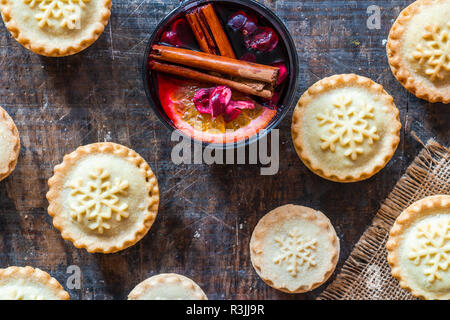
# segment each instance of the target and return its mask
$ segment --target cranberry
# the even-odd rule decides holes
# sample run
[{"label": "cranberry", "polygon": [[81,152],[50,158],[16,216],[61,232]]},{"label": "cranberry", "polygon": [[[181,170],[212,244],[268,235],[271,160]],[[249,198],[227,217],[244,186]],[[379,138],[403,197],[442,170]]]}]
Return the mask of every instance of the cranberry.
[{"label": "cranberry", "polygon": [[179,47],[180,46],[191,47],[195,46],[195,41],[191,32],[190,33],[190,28],[186,20],[182,18],[180,18],[173,23],[168,30],[163,33],[160,40],[162,42],[168,43],[168,44]]},{"label": "cranberry", "polygon": [[287,68],[285,64],[282,62],[277,62],[279,63],[274,63],[273,66],[278,67],[280,70],[279,76],[277,81],[276,86],[279,86],[286,78],[288,74]]},{"label": "cranberry", "polygon": [[266,106],[271,109],[276,109],[278,108],[278,104],[280,96],[280,93],[275,91],[271,99],[265,99],[266,102],[265,105]]},{"label": "cranberry", "polygon": [[225,109],[225,113],[223,115],[224,120],[227,122],[233,121],[235,119],[240,115],[242,111],[239,109],[235,108],[230,104],[228,105],[227,105]]},{"label": "cranberry", "polygon": [[214,119],[221,114],[225,112],[226,107],[229,103],[231,99],[232,93],[231,89],[225,86],[219,86],[215,88],[214,88],[210,95],[210,105],[212,118]]},{"label": "cranberry", "polygon": [[176,46],[180,46],[181,44],[181,42],[176,34],[176,33],[171,30],[169,30],[164,32],[161,38],[161,42],[163,42]]},{"label": "cranberry", "polygon": [[238,11],[230,17],[227,24],[230,27],[234,30],[240,30],[243,28],[247,21],[247,17],[246,13],[242,11]]},{"label": "cranberry", "polygon": [[195,94],[193,100],[196,109],[201,113],[211,114],[213,119],[217,118],[219,115],[223,115],[224,120],[228,122],[232,121],[240,115],[243,109],[255,109],[255,104],[250,101],[231,101],[232,93],[231,89],[225,86],[217,86],[219,87],[199,89]]},{"label": "cranberry", "polygon": [[255,104],[253,102],[249,101],[230,101],[229,106],[234,107],[232,108],[243,109],[253,109],[255,108]]},{"label": "cranberry", "polygon": [[223,116],[225,121],[228,122],[232,121],[238,117],[241,113],[243,109],[253,109],[255,108],[255,104],[253,102],[249,101],[230,101],[228,105],[226,107],[224,116]]},{"label": "cranberry", "polygon": [[248,52],[246,53],[240,57],[240,60],[251,62],[255,63],[256,61],[256,55],[250,52]]},{"label": "cranberry", "polygon": [[213,89],[211,88],[207,88],[205,89],[199,89],[195,94],[193,100],[195,106],[197,110],[201,113],[211,114],[210,100],[209,99],[211,93]]},{"label": "cranberry", "polygon": [[278,43],[278,36],[272,28],[268,27],[259,27],[257,31],[253,35],[246,38],[245,41],[246,47],[259,51],[266,52],[272,51],[276,47]]},{"label": "cranberry", "polygon": [[247,17],[247,19],[241,31],[244,36],[248,36],[254,33],[258,28],[258,21],[256,17],[254,15],[250,14]]}]

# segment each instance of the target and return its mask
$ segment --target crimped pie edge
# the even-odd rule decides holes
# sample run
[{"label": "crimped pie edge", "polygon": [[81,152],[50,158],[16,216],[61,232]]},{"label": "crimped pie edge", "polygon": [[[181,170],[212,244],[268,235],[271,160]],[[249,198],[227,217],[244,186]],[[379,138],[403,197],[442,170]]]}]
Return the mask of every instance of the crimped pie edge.
[{"label": "crimped pie edge", "polygon": [[[395,105],[392,96],[385,91],[382,85],[376,83],[369,78],[353,74],[339,74],[321,79],[308,88],[299,99],[293,113],[291,131],[292,138],[295,149],[299,157],[305,165],[313,172],[321,177],[332,181],[346,183],[355,182],[367,179],[374,175],[384,168],[393,156],[396,150],[400,140],[400,136],[401,124],[399,118],[399,111]],[[371,170],[362,172],[358,175],[339,175],[330,173],[317,164],[313,164],[309,156],[307,151],[302,142],[301,135],[301,126],[295,124],[301,122],[304,110],[304,106],[314,99],[315,95],[340,86],[344,87],[351,84],[356,84],[367,89],[372,92],[380,95],[386,105],[394,115],[396,120],[391,127],[392,142],[390,152],[385,155]]]},{"label": "crimped pie edge", "polygon": [[408,227],[412,223],[419,217],[424,209],[443,208],[450,208],[450,195],[437,195],[433,196],[429,196],[415,202],[403,211],[397,218],[389,233],[389,238],[386,244],[386,248],[388,252],[387,260],[391,268],[391,275],[398,280],[401,287],[411,292],[413,296],[424,299],[439,299],[439,295],[431,294],[423,290],[415,290],[408,285],[408,279],[407,275],[403,274],[399,265],[399,256],[397,252],[401,242],[401,237],[403,233]]},{"label": "crimped pie edge", "polygon": [[70,296],[64,289],[60,283],[56,279],[52,277],[46,272],[38,268],[34,268],[30,266],[23,267],[11,266],[0,270],[0,279],[4,279],[13,276],[18,275],[24,278],[33,278],[39,282],[43,284],[53,291],[55,295],[61,300],[69,300]]},{"label": "crimped pie edge", "polygon": [[0,181],[4,179],[12,173],[16,166],[18,159],[20,151],[20,138],[18,130],[13,120],[6,111],[0,106],[0,120],[6,124],[10,131],[12,136],[16,138],[14,149],[14,153],[13,151],[9,156],[9,163],[7,167],[6,171],[0,171]]},{"label": "crimped pie edge", "polygon": [[3,20],[6,27],[11,34],[21,45],[35,53],[40,55],[52,57],[61,57],[75,54],[85,49],[94,43],[100,36],[108,23],[111,12],[112,0],[102,0],[104,6],[100,21],[95,22],[96,26],[90,36],[77,40],[77,42],[72,45],[63,47],[38,45],[33,45],[33,40],[26,37],[21,33],[20,28],[11,16],[11,9],[10,4],[12,0],[0,0],[0,7]]},{"label": "crimped pie edge", "polygon": [[417,0],[402,10],[392,26],[389,34],[386,49],[389,65],[394,76],[400,82],[402,86],[417,97],[428,101],[432,103],[441,102],[446,104],[450,103],[450,96],[445,96],[437,90],[431,90],[420,84],[420,82],[416,80],[416,77],[409,72],[408,68],[402,66],[402,56],[400,52],[401,51],[402,43],[401,39],[408,23],[416,13],[420,12],[421,6],[426,5],[433,4],[434,0]]},{"label": "crimped pie edge", "polygon": [[192,293],[194,297],[198,300],[208,300],[207,296],[197,283],[196,283],[191,279],[185,276],[179,274],[173,273],[164,273],[155,275],[144,280],[137,285],[133,289],[128,296],[128,300],[138,300],[140,296],[153,287],[154,283],[166,283],[169,279],[173,279],[182,284],[186,288],[192,289]]},{"label": "crimped pie edge", "polygon": [[[92,253],[98,252],[105,253],[113,253],[127,248],[133,245],[142,239],[147,233],[153,224],[156,218],[159,204],[159,192],[157,179],[148,163],[138,153],[131,149],[122,145],[110,142],[100,142],[81,146],[71,153],[65,155],[61,164],[55,166],[54,171],[54,175],[48,180],[49,190],[46,195],[49,202],[48,212],[53,218],[53,224],[61,233],[62,238],[70,241],[78,248],[83,248]],[[135,233],[133,238],[120,244],[111,246],[102,244],[100,240],[96,244],[89,246],[84,243],[82,238],[64,228],[66,218],[60,216],[61,208],[61,204],[57,202],[60,194],[64,187],[64,178],[71,169],[73,165],[84,156],[92,153],[109,153],[114,154],[124,159],[125,157],[132,158],[137,166],[145,175],[150,193],[147,197],[156,199],[147,208],[147,213],[141,225]]]},{"label": "crimped pie edge", "polygon": [[[255,227],[250,240],[250,255],[252,264],[256,272],[263,281],[268,285],[278,290],[288,293],[303,293],[313,290],[326,282],[333,273],[336,267],[339,258],[340,250],[340,243],[335,230],[328,218],[321,212],[308,207],[298,205],[288,204],[275,208],[261,218]],[[267,230],[272,228],[273,224],[293,217],[294,216],[309,219],[321,227],[327,232],[330,243],[334,249],[331,253],[331,262],[326,272],[320,280],[308,286],[304,285],[292,291],[284,287],[276,287],[269,277],[264,277],[261,272],[262,267],[263,239]]]}]

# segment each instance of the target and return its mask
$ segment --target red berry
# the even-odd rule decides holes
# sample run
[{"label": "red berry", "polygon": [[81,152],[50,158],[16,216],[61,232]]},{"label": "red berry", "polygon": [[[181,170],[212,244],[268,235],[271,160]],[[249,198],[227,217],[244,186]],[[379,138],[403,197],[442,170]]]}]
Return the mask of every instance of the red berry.
[{"label": "red berry", "polygon": [[275,91],[272,97],[273,98],[268,99],[264,99],[265,101],[264,105],[269,108],[272,109],[276,109],[278,108],[278,104],[280,96],[280,93]]},{"label": "red berry", "polygon": [[240,109],[234,108],[230,103],[227,107],[226,105],[225,113],[223,115],[224,120],[227,122],[233,121],[235,119],[240,115],[242,111]]},{"label": "red berry", "polygon": [[227,25],[233,29],[234,30],[240,30],[244,26],[247,21],[247,17],[246,13],[242,11],[238,11],[229,18]]},{"label": "red berry", "polygon": [[231,89],[225,86],[218,86],[211,88],[206,88],[197,90],[194,96],[193,101],[196,108],[200,113],[211,114],[213,119],[217,118],[219,115],[223,115],[224,120],[228,122],[232,121],[240,115],[243,109],[255,109],[255,104],[250,101],[231,101],[232,93]]},{"label": "red berry", "polygon": [[213,119],[214,119],[221,114],[225,112],[226,107],[229,103],[231,99],[232,93],[231,89],[225,86],[219,86],[215,88],[214,88],[210,95],[210,107],[212,111],[211,114]]},{"label": "red berry", "polygon": [[234,107],[232,108],[243,109],[253,109],[255,108],[255,104],[253,102],[249,101],[230,101],[229,106]]},{"label": "red berry", "polygon": [[274,63],[273,66],[278,67],[280,70],[279,76],[277,81],[276,86],[279,86],[287,77],[288,73],[286,65],[282,62],[277,62],[279,63]]},{"label": "red berry", "polygon": [[247,16],[247,19],[241,31],[244,36],[248,36],[254,33],[258,28],[258,22],[257,18],[253,15],[252,16],[251,14]]},{"label": "red berry", "polygon": [[195,46],[195,41],[191,32],[188,24],[186,20],[181,18],[175,21],[170,27],[169,29],[162,34],[160,41],[175,46],[179,47],[180,46],[191,47]]},{"label": "red berry", "polygon": [[211,114],[212,111],[210,105],[210,95],[213,89],[214,88],[206,88],[204,89],[199,89],[195,94],[193,100],[195,106],[197,110],[201,113]]},{"label": "red berry", "polygon": [[272,51],[276,47],[278,43],[278,36],[272,28],[268,27],[259,27],[257,31],[252,35],[246,38],[245,41],[246,47],[259,51],[266,52]]}]

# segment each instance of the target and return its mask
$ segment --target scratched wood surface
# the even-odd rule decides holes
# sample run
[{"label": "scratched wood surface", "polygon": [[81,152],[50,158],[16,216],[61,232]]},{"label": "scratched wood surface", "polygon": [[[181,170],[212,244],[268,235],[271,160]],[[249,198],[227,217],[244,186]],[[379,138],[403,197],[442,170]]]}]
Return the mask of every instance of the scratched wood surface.
[{"label": "scratched wood surface", "polygon": [[[410,95],[396,82],[389,69],[385,53],[385,40],[393,20],[410,1],[334,1],[263,1],[283,19],[295,39],[300,61],[300,77],[298,96],[309,86],[323,77],[338,73],[356,73],[367,76],[382,84],[393,96],[400,111],[403,128],[399,147],[394,157],[384,170],[367,181],[350,184],[340,184],[327,181],[309,172],[297,157],[290,138],[291,111],[280,125],[280,170],[276,176],[260,176],[259,165],[174,165],[170,159],[172,145],[167,130],[152,112],[145,96],[141,79],[141,60],[147,39],[158,22],[180,3],[176,0],[114,0],[110,22],[102,36],[92,47],[72,57],[53,59],[32,54],[18,45],[3,26],[0,31],[0,103],[15,120],[21,135],[21,153],[15,173],[0,183],[0,267],[32,265],[47,271],[66,287],[68,265],[78,265],[82,272],[81,289],[68,290],[73,299],[124,299],[135,285],[149,276],[164,272],[177,272],[194,279],[212,299],[314,299],[325,286],[306,294],[290,295],[279,292],[265,285],[258,277],[251,266],[248,247],[250,235],[259,218],[275,207],[289,203],[305,205],[322,211],[330,218],[338,233],[342,248],[337,272],[385,198],[421,147],[409,134],[413,130],[424,141],[432,137],[445,144],[449,143],[449,107],[442,104],[429,104]],[[161,200],[157,220],[147,236],[136,245],[124,251],[112,255],[90,254],[63,240],[46,212],[47,179],[51,176],[53,166],[61,162],[63,155],[82,145],[99,141],[113,141],[132,147],[149,162],[159,181]],[[378,31],[366,28],[367,7],[373,3],[381,8],[381,27]]]}]

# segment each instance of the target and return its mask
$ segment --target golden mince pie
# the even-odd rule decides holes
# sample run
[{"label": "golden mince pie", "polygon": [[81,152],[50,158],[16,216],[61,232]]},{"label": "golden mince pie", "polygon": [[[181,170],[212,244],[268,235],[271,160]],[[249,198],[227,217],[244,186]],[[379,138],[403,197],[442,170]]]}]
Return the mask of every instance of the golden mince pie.
[{"label": "golden mince pie", "polygon": [[156,218],[159,200],[159,193],[157,180],[150,167],[144,159],[134,151],[122,145],[108,142],[104,143],[96,143],[80,147],[64,157],[63,162],[55,167],[53,177],[49,179],[49,189],[47,196],[49,203],[48,213],[53,217],[53,224],[60,231],[63,238],[72,241],[77,248],[84,248],[90,252],[110,253],[120,251],[138,242],[148,231]]},{"label": "golden mince pie", "polygon": [[310,87],[300,98],[294,111],[292,123],[292,137],[294,146],[300,158],[309,169],[323,178],[339,182],[352,182],[367,179],[383,168],[392,157],[398,145],[401,126],[399,119],[399,113],[390,95],[386,93],[382,86],[365,77],[352,74],[341,74],[322,79]]},{"label": "golden mince pie", "polygon": [[182,275],[171,273],[161,274],[149,278],[140,283],[132,290],[128,296],[128,300],[207,300],[207,297],[200,287],[192,280]]},{"label": "golden mince pie", "polygon": [[7,177],[15,168],[19,154],[20,150],[20,142],[19,133],[16,126],[11,118],[4,109],[0,107],[0,181]]},{"label": "golden mince pie", "polygon": [[111,0],[0,0],[2,16],[6,27],[17,41],[26,48],[40,55],[57,57],[71,55],[80,52],[92,44],[99,38],[108,22],[110,16]]},{"label": "golden mince pie", "polygon": [[418,97],[431,102],[437,102],[450,103],[450,0],[420,0],[411,4],[401,12],[391,29],[387,44],[387,53],[391,69],[395,77],[405,88]]},{"label": "golden mince pie", "polygon": [[30,267],[17,267],[13,266],[5,269],[0,269],[0,300],[69,300],[70,296],[63,288],[57,280],[53,278],[47,273],[39,269]]},{"label": "golden mince pie", "polygon": [[338,261],[340,248],[339,240],[334,229],[329,220],[323,213],[306,207],[289,204],[276,208],[264,216],[258,223],[253,232],[250,243],[251,261],[257,273],[267,284],[276,289],[289,293],[300,293],[310,291],[324,283],[332,274]]},{"label": "golden mince pie", "polygon": [[425,198],[414,203],[398,216],[390,232],[390,236],[386,246],[388,251],[388,261],[392,269],[392,275],[399,280],[400,286],[410,291],[414,296],[426,299],[450,300],[450,195],[438,195]]}]

